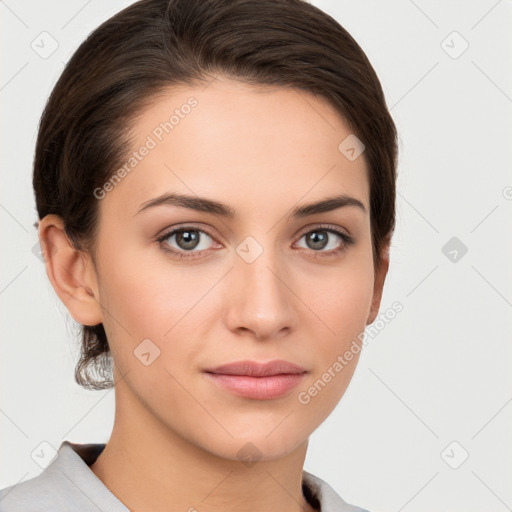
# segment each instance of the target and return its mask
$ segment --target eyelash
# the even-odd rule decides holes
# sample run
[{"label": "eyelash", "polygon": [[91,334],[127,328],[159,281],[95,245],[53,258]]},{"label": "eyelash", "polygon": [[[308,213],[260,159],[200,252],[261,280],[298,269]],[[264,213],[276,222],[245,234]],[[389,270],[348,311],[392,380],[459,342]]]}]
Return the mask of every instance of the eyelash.
[{"label": "eyelash", "polygon": [[[329,251],[318,251],[310,250],[313,254],[313,258],[327,258],[336,256],[344,251],[350,246],[354,244],[355,240],[350,236],[340,231],[329,225],[321,225],[317,227],[304,232],[300,235],[299,240],[308,234],[313,232],[324,231],[338,236],[342,241],[341,245],[337,248]],[[162,249],[173,256],[182,259],[195,259],[202,256],[195,256],[207,250],[195,251],[188,251],[171,249],[164,241],[176,233],[187,231],[196,231],[207,235],[214,240],[214,238],[208,231],[190,226],[183,226],[171,230],[158,237],[157,241]]]}]

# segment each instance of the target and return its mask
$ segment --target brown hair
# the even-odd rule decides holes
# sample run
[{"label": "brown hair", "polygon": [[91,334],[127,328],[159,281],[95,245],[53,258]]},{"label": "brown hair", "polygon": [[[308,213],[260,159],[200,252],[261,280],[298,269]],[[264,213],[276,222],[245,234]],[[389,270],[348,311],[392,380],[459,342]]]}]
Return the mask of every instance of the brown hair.
[{"label": "brown hair", "polygon": [[[130,151],[130,127],[155,95],[172,85],[194,85],[220,74],[254,85],[270,85],[296,88],[325,98],[340,114],[353,132],[366,146],[364,153],[369,172],[371,230],[375,265],[380,262],[380,251],[393,231],[395,222],[395,191],[397,148],[396,128],[387,108],[379,80],[364,52],[346,30],[330,16],[304,0],[141,0],[121,11],[94,30],[80,46],[69,61],[50,95],[41,118],[35,152],[33,182],[39,220],[49,214],[60,215],[67,235],[77,251],[87,251],[94,261],[95,232],[98,225],[98,201],[93,191],[108,181]],[[75,370],[75,382],[88,389],[103,389],[112,387],[110,350],[103,324],[82,327],[81,355]],[[95,370],[100,378],[92,377]]]}]

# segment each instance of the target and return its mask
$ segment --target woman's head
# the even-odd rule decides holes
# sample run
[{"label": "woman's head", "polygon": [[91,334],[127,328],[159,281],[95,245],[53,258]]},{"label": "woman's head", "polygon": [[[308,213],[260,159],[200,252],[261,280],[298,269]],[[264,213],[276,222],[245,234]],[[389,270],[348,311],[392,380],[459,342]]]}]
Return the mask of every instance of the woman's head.
[{"label": "woman's head", "polygon": [[[41,236],[48,253],[47,268],[52,284],[74,318],[83,326],[82,354],[74,376],[81,385],[96,388],[109,387],[110,354],[126,391],[127,403],[140,403],[165,423],[196,406],[184,389],[211,405],[220,423],[244,437],[255,439],[255,419],[269,427],[277,423],[286,399],[300,409],[295,415],[305,437],[327,416],[345,391],[355,367],[357,355],[334,377],[332,373],[337,354],[343,354],[377,313],[387,266],[387,249],[395,218],[396,133],[377,76],[359,46],[335,20],[303,0],[142,0],[124,10],[96,29],[74,54],[53,91],[41,120],[34,165],[34,184]],[[308,372],[301,386],[285,397],[261,402],[266,408],[218,389],[205,378],[204,369],[240,359],[265,361],[279,358],[301,364]],[[329,370],[334,381],[306,406],[296,396]],[[177,431],[189,432],[186,413],[176,426]],[[234,404],[248,416],[229,416]],[[207,421],[198,430],[204,429],[202,443],[212,427]],[[186,259],[168,251],[169,247],[192,256]],[[326,199],[334,200],[315,209],[309,205]],[[174,195],[174,205],[161,200],[165,194]],[[219,203],[205,205],[198,197]],[[171,234],[178,226],[188,231]]]}]

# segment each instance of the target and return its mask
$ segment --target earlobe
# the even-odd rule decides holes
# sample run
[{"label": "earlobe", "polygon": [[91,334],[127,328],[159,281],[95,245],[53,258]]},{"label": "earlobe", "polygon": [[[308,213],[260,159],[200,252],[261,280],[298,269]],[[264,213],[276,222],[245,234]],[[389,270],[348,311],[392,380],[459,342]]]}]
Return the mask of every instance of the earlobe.
[{"label": "earlobe", "polygon": [[375,270],[374,287],[371,307],[367,321],[367,325],[371,324],[376,319],[379,310],[383,292],[383,288],[389,265],[389,255],[390,239],[388,238],[382,248],[381,253],[381,258],[379,266]]},{"label": "earlobe", "polygon": [[40,242],[44,257],[47,275],[57,294],[75,320],[84,325],[96,325],[102,322],[102,313],[99,301],[96,273],[90,255],[77,251],[65,233],[63,221],[59,216],[51,214],[46,216],[39,222],[38,233]]}]

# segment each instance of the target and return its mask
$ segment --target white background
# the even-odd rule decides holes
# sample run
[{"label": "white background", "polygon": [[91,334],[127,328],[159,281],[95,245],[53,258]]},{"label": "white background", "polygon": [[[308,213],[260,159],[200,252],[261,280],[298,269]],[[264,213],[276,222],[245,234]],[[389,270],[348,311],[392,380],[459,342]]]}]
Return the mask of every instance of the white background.
[{"label": "white background", "polygon": [[[401,1],[319,0],[311,2],[335,17],[363,47],[378,74],[400,134],[398,217],[382,311],[398,300],[404,309],[364,348],[356,374],[339,406],[311,437],[305,469],[329,482],[345,500],[375,512],[445,510],[457,511],[512,510],[512,383],[512,270],[512,154],[512,1]],[[1,324],[0,489],[35,476],[42,471],[30,455],[43,440],[57,449],[64,438],[74,442],[106,442],[113,426],[114,391],[85,391],[72,380],[78,349],[77,327],[48,282],[43,263],[31,252],[37,241],[36,214],[31,181],[31,167],[39,117],[47,97],[70,55],[89,32],[132,1],[66,0],[40,1],[0,1],[2,72],[0,76],[1,126],[0,218],[2,233],[0,279]],[[44,60],[30,46],[45,30],[59,43],[56,51]],[[454,236],[469,249],[463,257],[460,249],[446,257],[441,248]],[[458,464],[467,451],[468,458],[457,470],[449,466]]]}]

